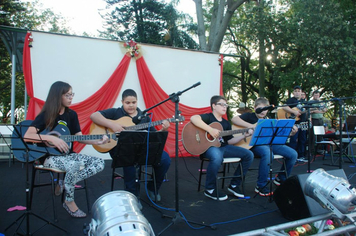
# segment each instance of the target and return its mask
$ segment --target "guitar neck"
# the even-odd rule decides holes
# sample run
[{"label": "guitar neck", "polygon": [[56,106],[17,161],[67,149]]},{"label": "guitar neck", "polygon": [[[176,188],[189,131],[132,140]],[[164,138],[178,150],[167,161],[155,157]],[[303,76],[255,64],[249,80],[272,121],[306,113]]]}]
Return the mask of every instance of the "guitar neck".
[{"label": "guitar neck", "polygon": [[[165,120],[161,120],[157,121],[145,123],[140,124],[132,126],[125,127],[125,130],[138,130],[148,128],[150,126],[156,126],[162,124],[162,122]],[[172,122],[173,118],[171,119],[164,119],[167,120],[170,122]]]},{"label": "guitar neck", "polygon": [[[61,135],[60,138],[66,142],[82,141],[93,140],[100,140],[105,135],[103,134],[95,134],[93,135]],[[110,137],[109,138],[109,139],[113,139],[116,138],[116,134],[104,134]]]},{"label": "guitar neck", "polygon": [[246,129],[241,129],[231,130],[221,131],[220,133],[220,137],[222,137],[235,134],[248,132],[249,129],[252,129],[250,128],[244,128]]}]

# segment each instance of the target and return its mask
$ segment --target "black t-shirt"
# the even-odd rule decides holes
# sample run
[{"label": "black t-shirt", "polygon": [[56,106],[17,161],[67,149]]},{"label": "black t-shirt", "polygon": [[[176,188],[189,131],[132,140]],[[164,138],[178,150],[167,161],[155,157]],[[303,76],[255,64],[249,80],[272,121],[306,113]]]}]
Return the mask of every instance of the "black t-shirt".
[{"label": "black t-shirt", "polygon": [[305,122],[307,120],[306,113],[304,111],[304,108],[300,107],[302,106],[303,99],[299,100],[297,98],[293,97],[289,98],[286,102],[286,104],[291,108],[292,108],[296,107],[304,113],[299,116],[299,120],[297,121],[296,122],[296,123]]},{"label": "black t-shirt", "polygon": [[[202,114],[200,115],[202,119],[205,123],[209,125],[210,124],[214,122],[217,122],[221,124],[224,131],[225,130],[230,130],[232,129],[231,125],[227,120],[223,119],[221,120],[223,121],[218,121],[213,114],[214,113],[205,113],[207,114]],[[221,146],[225,146],[228,145],[228,140],[232,139],[233,137],[233,135],[230,135],[222,137],[220,139]]]},{"label": "black t-shirt", "polygon": [[239,116],[239,117],[246,122],[247,122],[253,125],[253,124],[257,123],[259,119],[256,115],[255,113],[245,113]]},{"label": "black t-shirt", "polygon": [[[105,110],[99,111],[106,119],[115,120],[117,120],[121,118],[126,116],[132,118],[123,108],[124,107],[121,107],[117,108],[110,108]],[[109,151],[110,155],[112,158],[116,156],[117,150],[117,146],[116,146]],[[147,116],[142,119],[139,124],[148,123],[150,122],[150,118]],[[138,116],[142,115],[142,111],[138,108],[137,109],[137,114]],[[156,131],[156,129],[152,126],[151,128],[150,126],[150,131]]]},{"label": "black t-shirt", "polygon": [[[77,133],[81,131],[77,113],[73,110],[69,109],[66,109],[64,113],[56,117],[54,126],[52,129],[56,127],[57,124],[61,124],[67,126],[69,130],[71,135],[75,135]],[[38,133],[40,133],[46,129],[45,117],[45,113],[41,112],[30,125],[35,127],[39,130]],[[73,153],[73,145],[71,145],[70,148],[70,152]],[[43,163],[45,157],[40,159],[40,162]]]},{"label": "black t-shirt", "polygon": [[[77,113],[73,110],[69,109],[65,109],[67,110],[62,114],[57,116],[55,120],[55,125],[53,128],[59,123],[64,125],[67,126],[71,134],[72,135],[73,135],[81,131]],[[39,133],[46,129],[45,117],[45,113],[40,113],[35,119],[32,123],[31,126],[32,126],[36,127],[39,131]]]}]

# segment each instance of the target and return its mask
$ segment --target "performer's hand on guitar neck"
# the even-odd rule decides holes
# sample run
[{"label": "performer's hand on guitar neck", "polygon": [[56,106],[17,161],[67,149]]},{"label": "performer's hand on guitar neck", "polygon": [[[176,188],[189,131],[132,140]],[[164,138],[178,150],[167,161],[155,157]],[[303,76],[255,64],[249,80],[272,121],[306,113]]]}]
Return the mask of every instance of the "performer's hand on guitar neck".
[{"label": "performer's hand on guitar neck", "polygon": [[170,122],[168,120],[164,120],[163,122],[162,120],[162,127],[160,131],[164,131],[168,130],[168,129],[170,126]]},{"label": "performer's hand on guitar neck", "polygon": [[96,145],[100,145],[108,143],[110,140],[108,136],[107,135],[103,135],[102,139],[98,141],[97,141]]},{"label": "performer's hand on guitar neck", "polygon": [[247,130],[249,131],[244,133],[244,137],[246,138],[250,136],[252,136],[252,135],[254,131],[254,128],[256,127],[251,128],[251,127]]}]

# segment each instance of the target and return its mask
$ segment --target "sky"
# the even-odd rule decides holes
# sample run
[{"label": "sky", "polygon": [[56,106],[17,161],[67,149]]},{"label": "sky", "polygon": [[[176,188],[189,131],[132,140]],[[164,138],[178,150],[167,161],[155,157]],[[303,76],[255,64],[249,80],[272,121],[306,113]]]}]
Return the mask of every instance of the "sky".
[{"label": "sky", "polygon": [[[98,36],[97,29],[102,29],[103,21],[99,14],[99,9],[105,9],[106,4],[104,0],[38,0],[43,6],[45,8],[50,8],[55,14],[62,15],[67,21],[68,25],[75,34],[82,35],[83,32],[87,32],[91,36]],[[180,0],[180,3],[177,8],[178,10],[191,15],[195,18],[195,4],[193,0]]]}]

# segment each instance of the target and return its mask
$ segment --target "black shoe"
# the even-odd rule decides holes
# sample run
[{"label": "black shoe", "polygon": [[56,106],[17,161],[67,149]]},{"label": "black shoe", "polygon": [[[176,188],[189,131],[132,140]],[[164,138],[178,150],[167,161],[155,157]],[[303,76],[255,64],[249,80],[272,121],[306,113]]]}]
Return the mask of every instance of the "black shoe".
[{"label": "black shoe", "polygon": [[237,185],[234,189],[231,184],[230,186],[229,184],[228,191],[230,192],[237,197],[242,198],[246,197],[244,195],[238,186]]},{"label": "black shoe", "polygon": [[255,188],[255,192],[259,194],[261,196],[268,196],[273,195],[273,192],[270,192],[267,186],[263,188],[261,188],[257,186]]},{"label": "black shoe", "polygon": [[219,196],[217,196],[217,193],[215,189],[214,189],[212,193],[210,193],[206,190],[205,189],[204,194],[205,196],[210,198],[214,200],[218,200],[223,201],[227,199],[228,199],[227,195],[223,193],[222,194],[219,190]]}]

